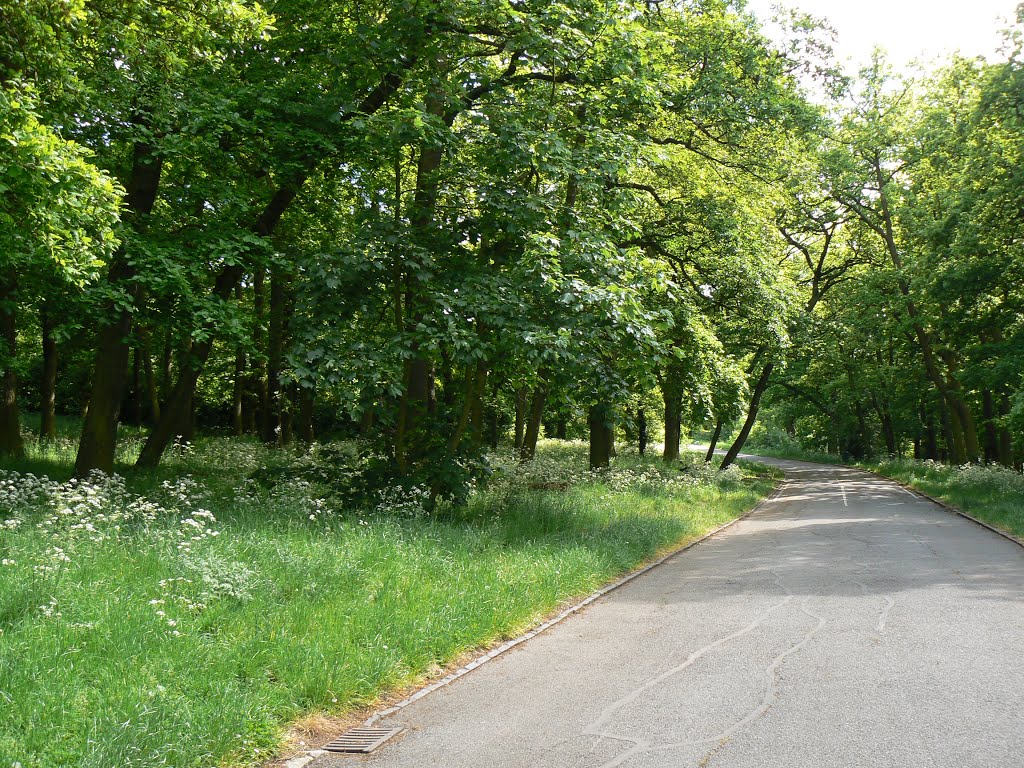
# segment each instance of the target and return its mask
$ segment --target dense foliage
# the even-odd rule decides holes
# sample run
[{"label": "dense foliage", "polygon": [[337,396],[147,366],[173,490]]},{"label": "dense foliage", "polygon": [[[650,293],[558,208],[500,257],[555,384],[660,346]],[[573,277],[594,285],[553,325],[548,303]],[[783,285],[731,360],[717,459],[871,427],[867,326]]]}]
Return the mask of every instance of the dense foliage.
[{"label": "dense foliage", "polygon": [[879,452],[1020,466],[1024,420],[1022,377],[1020,41],[1010,33],[1003,63],[957,60],[913,83],[887,75],[883,59],[849,83],[829,67],[826,29],[791,14],[786,41],[771,41],[740,2],[405,0],[401,2],[136,2],[18,0],[0,15],[0,366],[0,454],[22,454],[22,410],[41,412],[40,440],[53,439],[56,413],[85,415],[75,462],[77,476],[113,471],[123,424],[147,429],[136,464],[155,467],[171,444],[191,440],[196,430],[257,434],[267,445],[312,444],[314,437],[359,435],[376,458],[375,477],[457,501],[488,471],[483,449],[510,437],[524,462],[532,458],[539,436],[589,435],[591,467],[608,467],[620,438],[642,443],[661,430],[666,461],[675,460],[684,433],[707,429],[715,443],[739,429],[725,463],[731,463],[764,405],[780,428],[810,447],[861,456]]}]

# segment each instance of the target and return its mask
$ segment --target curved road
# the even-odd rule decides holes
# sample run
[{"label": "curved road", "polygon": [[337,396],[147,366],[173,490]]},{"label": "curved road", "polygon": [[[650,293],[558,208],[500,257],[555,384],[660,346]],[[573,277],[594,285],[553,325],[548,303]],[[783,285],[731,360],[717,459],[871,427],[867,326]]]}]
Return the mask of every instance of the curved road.
[{"label": "curved road", "polygon": [[322,755],[310,768],[335,768],[366,763],[383,768],[442,766],[446,768],[777,768],[881,767],[1018,768],[1024,764],[1024,552],[1022,548],[889,482],[851,469],[766,459],[786,470],[783,491],[751,517],[605,597],[573,618],[379,723],[410,730],[369,757]]}]

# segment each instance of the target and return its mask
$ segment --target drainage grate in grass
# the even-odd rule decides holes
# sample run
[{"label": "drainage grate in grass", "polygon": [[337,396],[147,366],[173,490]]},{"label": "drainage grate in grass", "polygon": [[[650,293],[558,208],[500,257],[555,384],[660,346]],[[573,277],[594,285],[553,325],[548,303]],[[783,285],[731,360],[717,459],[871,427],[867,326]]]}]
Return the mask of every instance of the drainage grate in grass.
[{"label": "drainage grate in grass", "polygon": [[361,727],[352,729],[328,744],[323,748],[327,751],[345,753],[360,753],[364,754],[372,752],[390,739],[402,732],[402,728],[389,729],[385,728]]}]

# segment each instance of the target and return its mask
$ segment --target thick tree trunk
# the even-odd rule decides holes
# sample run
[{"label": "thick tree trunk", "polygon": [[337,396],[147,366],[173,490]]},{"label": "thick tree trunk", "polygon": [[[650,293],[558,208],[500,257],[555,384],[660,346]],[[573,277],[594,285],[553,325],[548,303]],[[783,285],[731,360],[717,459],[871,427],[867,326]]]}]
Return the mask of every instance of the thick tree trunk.
[{"label": "thick tree trunk", "polygon": [[745,420],[740,432],[723,459],[720,470],[724,470],[734,463],[744,444],[756,420],[762,396],[768,385],[774,365],[773,361],[769,362],[764,367],[752,394],[750,406]]},{"label": "thick tree trunk", "polygon": [[723,427],[723,423],[722,419],[718,419],[715,426],[705,458],[705,463],[710,463],[714,455]]},{"label": "thick tree trunk", "polygon": [[57,343],[53,334],[54,324],[47,310],[43,308],[40,313],[42,336],[43,369],[40,392],[41,396],[40,409],[41,420],[40,425],[40,440],[45,441],[51,441],[56,439],[57,435],[55,405],[58,364],[58,356]]},{"label": "thick tree trunk", "polygon": [[99,330],[90,398],[81,434],[75,468],[76,476],[84,477],[94,470],[99,470],[108,474],[112,473],[116,448],[116,437],[122,400],[126,383],[129,352],[129,346],[125,341],[131,329],[132,315],[127,311],[117,312],[116,321]]},{"label": "thick tree trunk", "polygon": [[[132,316],[131,309],[119,309],[112,303],[106,308],[113,321],[102,327],[99,333],[89,400],[76,459],[75,474],[81,478],[94,469],[110,473],[113,469],[120,409],[126,384]],[[162,166],[162,157],[153,145],[139,142],[133,146],[132,174],[126,188],[126,208],[137,230],[145,230],[145,217],[152,211],[158,191]],[[114,287],[126,285],[129,298],[134,302],[139,288],[129,283],[135,272],[122,250],[113,257],[107,279]],[[148,125],[148,117],[142,117],[139,124]]]},{"label": "thick tree trunk", "polygon": [[601,403],[591,407],[588,414],[589,432],[589,466],[592,471],[606,469],[610,466],[610,461],[612,453],[612,438],[613,430],[611,422],[611,409],[605,404]]},{"label": "thick tree trunk", "polygon": [[3,346],[0,355],[3,363],[2,378],[0,382],[0,457],[22,458],[25,453],[20,432],[20,422],[17,398],[16,350],[17,332],[16,307],[17,275],[11,270],[0,281],[0,342]]},{"label": "thick tree trunk", "polygon": [[532,461],[535,456],[539,437],[547,394],[547,384],[542,378],[535,387],[531,398],[523,442],[519,455],[520,461],[525,462]]}]

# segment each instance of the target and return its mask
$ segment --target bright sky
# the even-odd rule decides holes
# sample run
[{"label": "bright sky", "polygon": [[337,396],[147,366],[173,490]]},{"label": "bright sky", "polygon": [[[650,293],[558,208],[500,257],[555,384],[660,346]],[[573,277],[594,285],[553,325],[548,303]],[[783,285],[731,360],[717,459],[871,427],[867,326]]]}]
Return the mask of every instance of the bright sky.
[{"label": "bright sky", "polygon": [[[841,61],[851,57],[855,68],[868,60],[873,47],[878,44],[885,48],[894,67],[900,69],[916,57],[927,61],[958,49],[965,55],[995,56],[1001,40],[999,31],[1007,26],[1005,20],[1013,18],[1019,0],[782,0],[785,6],[798,8],[817,17],[826,17],[839,34],[835,50]],[[748,7],[764,21],[771,19],[771,8],[779,0],[748,0]]]}]

